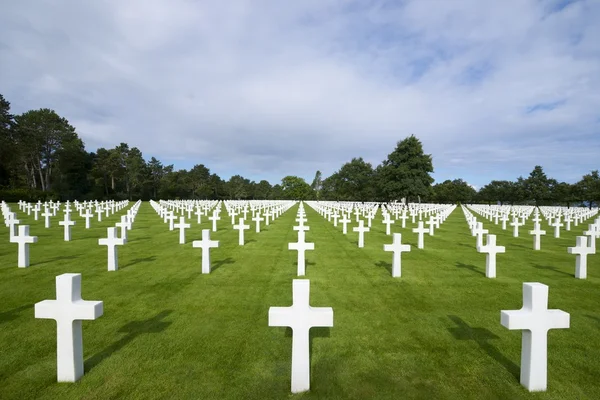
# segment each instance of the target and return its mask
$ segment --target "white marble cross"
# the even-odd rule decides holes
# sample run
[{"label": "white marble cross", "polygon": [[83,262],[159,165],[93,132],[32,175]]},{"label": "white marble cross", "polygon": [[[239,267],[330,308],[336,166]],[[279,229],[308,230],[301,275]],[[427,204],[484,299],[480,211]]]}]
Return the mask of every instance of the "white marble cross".
[{"label": "white marble cross", "polygon": [[351,221],[346,214],[343,214],[342,217],[339,222],[342,223],[342,227],[343,233],[345,236],[347,233],[347,226]]},{"label": "white marble cross", "polygon": [[210,230],[206,229],[202,229],[202,240],[198,241],[193,241],[191,245],[195,248],[202,248],[202,274],[210,274],[210,248],[214,248],[219,247],[219,241],[210,241]]},{"label": "white marble cross", "polygon": [[411,246],[404,243],[404,246],[401,242],[401,233],[393,233],[393,244],[384,244],[384,251],[393,252],[392,277],[401,277],[401,252],[410,252]]},{"label": "white marble cross", "polygon": [[408,218],[408,216],[406,214],[406,210],[403,210],[402,215],[398,218],[402,220],[402,228],[405,228],[406,226],[406,221]]},{"label": "white marble cross", "polygon": [[390,230],[391,226],[394,222],[395,221],[390,219],[390,215],[386,213],[382,222],[386,225],[386,235],[390,235],[391,234]]},{"label": "white marble cross", "polygon": [[501,253],[505,253],[505,246],[496,246],[496,235],[488,234],[487,237],[487,244],[484,246],[477,246],[477,251],[481,253],[486,253],[486,277],[491,278],[496,278],[496,254]]},{"label": "white marble cross", "polygon": [[513,220],[510,225],[513,226],[513,237],[518,237],[519,235],[519,226],[523,225],[520,223],[518,218],[514,217]]},{"label": "white marble cross", "polygon": [[64,219],[63,221],[59,221],[59,225],[64,226],[64,241],[70,241],[71,239],[71,228],[74,224],[75,226],[75,221],[70,220],[70,216],[69,212],[64,214]]},{"label": "white marble cross", "polygon": [[312,307],[309,305],[310,291],[310,281],[302,279],[293,279],[293,304],[289,307],[270,307],[269,312],[269,326],[276,327],[289,327],[293,330],[292,345],[291,393],[298,393],[310,390],[310,365],[309,330],[313,327],[333,327],[333,309],[330,307]]},{"label": "white marble cross", "polygon": [[191,225],[185,222],[185,217],[179,217],[179,221],[176,225],[175,223],[173,227],[179,229],[179,244],[185,244],[186,239],[185,232],[186,229],[191,227]]},{"label": "white marble cross", "polygon": [[434,230],[436,221],[436,217],[434,215],[430,215],[429,220],[425,222],[428,226],[429,224],[429,235],[432,236],[434,235]]},{"label": "white marble cross", "polygon": [[212,231],[215,232],[217,231],[217,221],[221,219],[219,215],[217,210],[214,210],[212,216],[208,218],[211,222],[212,220]]},{"label": "white marble cross", "polygon": [[244,218],[239,218],[239,220],[238,225],[234,225],[232,229],[238,230],[239,234],[238,235],[238,243],[241,247],[245,244],[244,235],[244,231],[250,229],[250,226],[244,224]]},{"label": "white marble cross", "polygon": [[57,328],[57,381],[62,382],[74,382],[80,379],[84,372],[83,353],[82,320],[94,320],[103,315],[103,301],[86,301],[81,299],[81,274],[67,273],[56,277],[56,300],[45,300],[35,304],[35,318],[56,320]]},{"label": "white marble cross", "polygon": [[127,230],[128,224],[126,215],[122,215],[121,218],[120,222],[116,223],[115,226],[120,229],[121,234],[120,237],[126,241],[127,239]]},{"label": "white marble cross", "polygon": [[587,246],[588,241],[587,236],[578,236],[576,239],[576,247],[570,247],[567,249],[569,254],[576,254],[576,264],[575,277],[579,279],[587,279],[587,255],[596,253],[592,248]]},{"label": "white marble cross", "polygon": [[476,246],[477,248],[483,245],[483,235],[489,233],[489,230],[483,228],[483,223],[481,222],[477,222],[477,225],[473,232],[476,236]]},{"label": "white marble cross", "polygon": [[554,227],[554,237],[556,238],[560,238],[560,227],[564,226],[560,219],[560,217],[557,217],[555,222],[551,225]]},{"label": "white marble cross", "polygon": [[299,231],[298,236],[298,242],[292,243],[288,243],[288,250],[295,250],[298,252],[297,259],[297,276],[304,276],[305,274],[306,263],[305,262],[305,251],[310,250],[314,250],[315,246],[314,243],[309,243],[305,242],[305,237],[303,231]]},{"label": "white marble cross", "polygon": [[84,214],[82,214],[82,217],[85,218],[85,229],[90,229],[90,218],[94,217],[93,216],[90,209],[86,209]]},{"label": "white marble cross", "polygon": [[412,231],[414,233],[418,233],[418,249],[423,249],[424,247],[424,234],[429,232],[429,229],[425,228],[423,224],[423,221],[419,221],[418,226],[418,228],[413,228]]},{"label": "white marble cross", "polygon": [[522,330],[521,368],[520,379],[521,384],[531,392],[538,391],[545,391],[547,387],[547,338],[548,330],[570,328],[570,315],[562,310],[554,309],[548,309],[548,286],[540,283],[523,283],[523,307],[519,310],[501,310],[501,324],[511,330]]},{"label": "white marble cross", "polygon": [[252,219],[255,223],[255,231],[256,233],[260,233],[260,222],[264,220],[265,219],[261,217],[260,213],[256,213],[256,214]]},{"label": "white marble cross", "polygon": [[102,238],[98,240],[98,245],[107,245],[108,263],[108,271],[114,271],[118,270],[118,255],[116,246],[125,244],[126,240],[117,236],[117,227],[108,227],[107,230],[107,238]]},{"label": "white marble cross", "polygon": [[10,240],[11,243],[18,243],[18,268],[24,268],[29,267],[30,263],[29,258],[29,244],[33,243],[37,243],[38,238],[35,236],[29,236],[29,225],[20,225],[18,228],[19,234],[12,237]]},{"label": "white marble cross", "polygon": [[45,228],[50,228],[50,217],[53,216],[53,213],[49,211],[47,207],[45,205],[45,209],[41,216],[44,217],[45,224]]},{"label": "white marble cross", "polygon": [[533,246],[533,250],[540,250],[541,246],[541,235],[545,235],[546,231],[545,230],[541,230],[540,224],[539,223],[535,223],[534,228],[534,230],[530,231],[529,232],[530,235],[534,235]]},{"label": "white marble cross", "polygon": [[364,221],[359,219],[358,223],[358,227],[354,227],[353,230],[354,232],[358,232],[359,236],[358,237],[358,247],[363,249],[364,245],[364,234],[365,232],[369,232],[370,230],[369,228],[364,226]]},{"label": "white marble cross", "polygon": [[589,247],[593,250],[594,255],[596,251],[596,239],[600,237],[600,228],[595,228],[597,227],[593,224],[589,224],[588,227],[588,231],[584,231],[583,234],[589,237],[589,241],[590,243]]},{"label": "white marble cross", "polygon": [[20,220],[16,219],[17,214],[14,212],[8,214],[8,217],[5,222],[5,225],[9,227],[9,242],[14,237],[15,237],[18,230],[18,226],[20,222]]},{"label": "white marble cross", "polygon": [[172,231],[174,230],[174,222],[177,217],[176,217],[172,211],[168,212],[167,212],[165,216],[165,220],[168,221],[169,225],[169,230]]}]

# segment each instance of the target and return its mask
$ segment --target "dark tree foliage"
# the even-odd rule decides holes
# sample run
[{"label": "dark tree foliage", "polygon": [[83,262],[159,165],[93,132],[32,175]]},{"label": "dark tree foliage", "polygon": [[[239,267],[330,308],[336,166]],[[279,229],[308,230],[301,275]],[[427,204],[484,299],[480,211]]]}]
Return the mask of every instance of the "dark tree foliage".
[{"label": "dark tree foliage", "polygon": [[0,199],[15,201],[20,199],[32,201],[51,199],[144,199],[276,199],[370,201],[408,200],[447,203],[464,203],[560,205],[567,206],[584,204],[591,206],[600,204],[600,178],[598,170],[591,171],[574,184],[559,182],[547,176],[541,166],[535,166],[527,178],[518,177],[515,181],[494,180],[477,191],[462,179],[447,180],[433,185],[433,165],[431,155],[425,154],[420,140],[412,135],[397,143],[396,147],[381,164],[375,167],[360,157],[354,158],[326,178],[317,170],[311,185],[299,176],[285,176],[279,184],[272,185],[266,180],[254,182],[238,174],[224,180],[200,162],[188,170],[175,170],[174,165],[165,165],[155,157],[145,160],[141,150],[122,142],[112,148],[100,148],[93,152],[87,152],[75,128],[53,110],[46,108],[28,111],[19,115],[12,115],[9,102],[0,93]]}]

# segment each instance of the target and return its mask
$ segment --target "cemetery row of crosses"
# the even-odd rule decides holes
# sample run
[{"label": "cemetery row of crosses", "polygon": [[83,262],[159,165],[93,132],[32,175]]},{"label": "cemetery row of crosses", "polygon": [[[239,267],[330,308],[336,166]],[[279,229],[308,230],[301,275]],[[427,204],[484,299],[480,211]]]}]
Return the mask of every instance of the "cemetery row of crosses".
[{"label": "cemetery row of crosses", "polygon": [[[245,246],[245,230],[254,229],[258,233],[298,203],[294,229],[297,233],[297,240],[288,244],[288,249],[297,253],[297,277],[306,276],[306,252],[314,250],[318,244],[306,240],[311,231],[304,207],[311,207],[345,235],[355,235],[359,249],[364,247],[373,224],[382,223],[391,240],[380,251],[389,253],[392,262],[391,279],[402,279],[402,252],[427,251],[427,238],[433,236],[452,212],[462,212],[473,237],[477,252],[485,254],[485,276],[491,279],[502,273],[502,265],[497,263],[496,255],[507,251],[486,228],[494,225],[512,231],[513,236],[531,235],[533,252],[542,250],[546,226],[557,239],[563,230],[582,230],[573,246],[564,250],[573,256],[573,278],[587,279],[587,257],[596,253],[596,239],[600,237],[600,221],[597,208],[461,205],[459,211],[457,205],[381,203],[268,201],[163,201],[150,203],[157,216],[169,230],[178,232],[178,244],[190,243],[185,231],[194,223],[199,224],[206,217],[213,229],[203,229],[201,238],[193,238],[191,245],[199,250],[199,274],[211,274],[210,250],[219,247],[219,241],[211,240],[210,233],[218,231],[220,224],[230,223],[238,233],[238,246]],[[548,309],[548,285],[532,282],[523,282],[523,307],[519,310],[500,311],[500,323],[508,330],[522,330],[521,384],[530,391],[544,391],[547,387],[547,330],[570,328],[570,314],[562,310]],[[93,320],[103,316],[103,302],[81,300],[81,274],[74,272],[56,276],[56,299],[35,303],[35,318],[55,319],[57,324],[57,377],[59,382],[75,382],[84,375],[82,320]],[[127,209],[119,222],[108,228],[106,238],[98,238],[98,245],[107,247],[107,271],[118,273],[118,247],[127,245],[128,230],[132,230],[142,201],[130,205],[129,201],[29,203],[21,200],[15,207],[22,213],[43,219],[46,229],[56,222],[64,228],[64,241],[70,241],[77,232],[71,214],[78,213],[85,221],[85,229],[120,210]],[[329,307],[310,307],[310,280],[295,279],[291,282],[292,306],[272,306],[268,313],[268,326],[289,327],[293,330],[291,358],[291,391],[295,393],[307,391],[310,387],[309,331],[311,327],[334,327],[334,310]],[[16,268],[28,268],[31,262],[28,249],[39,241],[28,225],[21,224],[16,210],[2,201],[1,212],[10,233],[10,242],[17,244]],[[392,233],[393,226],[406,227],[408,223],[415,227],[411,230],[418,235],[417,250],[403,242],[401,233]],[[530,218],[534,223],[534,229],[525,233],[520,229]],[[347,226],[353,222],[357,225],[350,231]]]}]

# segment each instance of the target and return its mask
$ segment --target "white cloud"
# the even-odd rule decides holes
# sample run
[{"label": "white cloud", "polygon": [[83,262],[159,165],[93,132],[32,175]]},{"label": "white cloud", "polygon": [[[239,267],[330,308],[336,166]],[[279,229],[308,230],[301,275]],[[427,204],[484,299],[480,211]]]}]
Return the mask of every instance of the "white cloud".
[{"label": "white cloud", "polygon": [[[600,154],[599,124],[600,86],[600,6],[598,2],[578,1],[558,11],[560,3],[518,0],[498,2],[466,1],[349,2],[340,0],[288,2],[268,1],[125,1],[80,2],[74,1],[17,1],[0,16],[0,89],[18,113],[30,108],[51,107],[71,121],[92,150],[99,146],[112,146],[124,141],[150,155],[185,167],[201,162],[225,177],[235,173],[273,181],[292,173],[311,179],[317,168],[327,175],[357,155],[377,165],[393,149],[396,142],[413,133],[422,139],[427,152],[433,155],[437,180],[461,177],[480,187],[491,179],[509,179],[528,174],[535,164],[542,164],[550,176],[571,181],[599,164]],[[527,112],[536,106],[554,103],[557,108]]]}]

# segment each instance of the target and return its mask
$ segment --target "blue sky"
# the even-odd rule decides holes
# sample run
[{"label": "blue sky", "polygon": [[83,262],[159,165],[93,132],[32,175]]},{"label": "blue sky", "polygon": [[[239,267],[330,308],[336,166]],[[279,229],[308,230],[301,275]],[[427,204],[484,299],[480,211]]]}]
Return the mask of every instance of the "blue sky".
[{"label": "blue sky", "polygon": [[600,0],[513,0],[497,1],[463,0],[365,1],[327,0],[280,1],[104,0],[90,1],[20,0],[3,7],[0,21],[0,92],[11,102],[13,113],[44,107],[52,108],[73,123],[89,150],[114,146],[122,141],[141,149],[146,158],[153,156],[184,169],[201,162],[225,178],[238,173],[251,179],[277,182],[285,175],[299,175],[310,181],[317,169],[327,176],[355,156],[378,165],[399,141],[413,133],[422,140],[426,152],[433,155],[436,182],[460,177],[479,187],[494,179],[512,179],[527,174],[539,163],[552,178],[573,182],[600,165],[600,39]]}]

